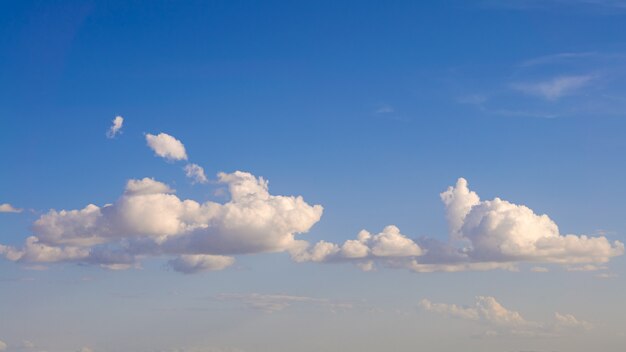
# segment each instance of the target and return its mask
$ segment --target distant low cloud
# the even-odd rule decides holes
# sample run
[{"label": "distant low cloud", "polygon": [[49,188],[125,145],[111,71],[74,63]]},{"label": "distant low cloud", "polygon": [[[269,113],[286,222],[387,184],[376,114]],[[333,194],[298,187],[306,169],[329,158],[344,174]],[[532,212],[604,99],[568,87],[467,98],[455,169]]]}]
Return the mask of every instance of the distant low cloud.
[{"label": "distant low cloud", "polygon": [[307,304],[330,309],[332,311],[349,309],[353,308],[353,304],[349,302],[337,302],[327,299],[317,298],[305,296],[300,296],[281,294],[270,294],[248,293],[242,294],[221,294],[216,297],[219,300],[241,302],[247,307],[269,313],[281,311],[294,305],[302,305]]},{"label": "distant low cloud", "polygon": [[6,350],[8,346],[7,345],[4,341],[0,340],[0,351],[4,351]]},{"label": "distant low cloud", "polygon": [[8,203],[4,203],[0,204],[0,213],[19,213],[23,211],[23,209],[17,208]]},{"label": "distant low cloud", "polygon": [[207,271],[215,271],[222,270],[232,265],[236,260],[232,257],[217,255],[182,255],[168,262],[171,268],[179,272],[189,274]]},{"label": "distant low cloud", "polygon": [[452,318],[477,322],[481,324],[487,328],[486,335],[496,335],[507,334],[528,336],[539,335],[556,335],[591,329],[593,324],[579,319],[570,314],[555,313],[553,322],[547,323],[531,321],[524,318],[519,312],[507,309],[493,297],[489,296],[477,296],[473,305],[467,306],[460,306],[455,304],[435,303],[427,299],[421,300],[419,306],[425,311]]},{"label": "distant low cloud", "polygon": [[113,138],[119,133],[121,133],[121,130],[123,126],[124,118],[121,116],[117,116],[112,120],[112,125],[109,129],[106,134],[107,138]]},{"label": "distant low cloud", "polygon": [[205,174],[204,169],[200,166],[196,164],[190,163],[192,164],[187,164],[184,168],[184,169],[186,176],[192,180],[192,183],[199,183],[203,184],[208,182],[208,179]]},{"label": "distant low cloud", "polygon": [[575,93],[590,83],[595,77],[591,75],[579,75],[575,76],[561,76],[545,81],[530,83],[514,83],[511,87],[528,95],[538,96],[550,101],[558,100],[558,99]]},{"label": "distant low cloud", "polygon": [[172,136],[164,133],[159,133],[158,135],[146,134],[146,140],[149,147],[154,151],[157,156],[164,158],[171,161],[182,160],[187,160],[187,156],[185,148],[183,144],[178,140]]}]

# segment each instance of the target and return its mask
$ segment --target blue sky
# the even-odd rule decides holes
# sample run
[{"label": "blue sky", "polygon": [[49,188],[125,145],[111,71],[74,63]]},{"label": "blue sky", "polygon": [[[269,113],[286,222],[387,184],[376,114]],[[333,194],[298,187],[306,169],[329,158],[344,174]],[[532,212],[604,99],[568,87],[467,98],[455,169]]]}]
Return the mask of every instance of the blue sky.
[{"label": "blue sky", "polygon": [[[185,2],[9,1],[0,4],[0,180],[0,301],[0,351],[415,351],[621,351],[626,344],[623,255],[626,130],[626,2],[620,1],[516,1],[373,2],[189,1]],[[115,133],[111,130],[115,116],[123,117]]]}]

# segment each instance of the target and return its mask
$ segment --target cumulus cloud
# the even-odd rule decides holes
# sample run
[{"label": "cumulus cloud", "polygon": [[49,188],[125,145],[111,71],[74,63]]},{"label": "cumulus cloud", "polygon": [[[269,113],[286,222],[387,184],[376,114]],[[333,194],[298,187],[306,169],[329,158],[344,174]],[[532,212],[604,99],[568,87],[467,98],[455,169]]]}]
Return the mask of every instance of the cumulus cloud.
[{"label": "cumulus cloud", "polygon": [[423,251],[417,243],[400,233],[400,230],[395,226],[391,225],[384,228],[382,232],[374,235],[365,230],[360,231],[355,240],[347,240],[341,246],[324,241],[319,242],[313,246],[293,247],[291,253],[294,260],[300,262],[310,261],[317,262],[328,262],[353,261],[358,264],[363,270],[368,271],[373,268],[373,261],[386,261],[390,263],[399,258],[410,258],[422,255]]},{"label": "cumulus cloud", "polygon": [[0,204],[0,213],[19,213],[23,211],[23,209],[17,208],[8,203],[4,203]]},{"label": "cumulus cloud", "polygon": [[[469,241],[471,245],[465,251],[473,261],[481,261],[508,262],[519,261],[570,264],[579,263],[605,263],[612,257],[623,254],[624,246],[620,241],[609,242],[606,237],[591,237],[583,235],[579,236],[570,234],[561,235],[557,225],[546,215],[535,214],[531,209],[523,205],[518,205],[496,198],[492,200],[480,201],[469,191],[467,183],[464,179],[459,179],[455,187],[445,192],[456,192],[446,209],[451,229],[458,229],[457,234],[458,238]],[[473,206],[460,211],[452,205],[457,202],[464,203],[469,201]]]},{"label": "cumulus cloud", "polygon": [[587,330],[593,328],[591,323],[578,319],[570,314],[565,314],[555,313],[554,321],[548,323],[532,321],[525,319],[519,312],[508,309],[498,302],[494,297],[488,296],[478,296],[473,304],[469,306],[460,306],[455,304],[435,303],[427,299],[420,300],[419,306],[425,311],[441,315],[447,317],[476,322],[488,328],[487,332],[492,335],[506,334],[525,335],[551,335],[579,330]]},{"label": "cumulus cloud", "polygon": [[109,129],[106,134],[107,138],[113,138],[119,133],[121,133],[121,130],[123,126],[124,118],[121,116],[117,116],[112,120],[112,125]]},{"label": "cumulus cloud", "polygon": [[[372,270],[376,262],[391,267],[401,267],[417,272],[481,270],[491,270],[495,269],[516,270],[519,263],[552,263],[564,265],[571,270],[597,270],[605,267],[598,265],[607,262],[613,257],[624,253],[624,244],[618,241],[611,242],[605,237],[594,237],[582,235],[560,234],[558,227],[547,215],[538,215],[526,206],[514,204],[499,198],[482,201],[476,192],[470,191],[467,180],[461,178],[439,196],[444,204],[449,228],[449,240],[445,242],[429,238],[414,239],[402,234],[396,226],[391,225],[375,236],[364,230],[353,240],[349,240],[341,245],[325,241],[321,241],[312,246],[305,243],[293,247],[291,254],[295,261],[330,262],[353,262],[364,270]],[[548,269],[536,267],[533,271],[544,271]]]},{"label": "cumulus cloud", "polygon": [[301,196],[278,196],[269,194],[268,181],[245,172],[237,171],[233,173],[219,173],[218,182],[228,186],[230,200],[223,204],[209,201],[202,203],[188,199],[183,200],[175,195],[175,191],[165,184],[150,178],[128,181],[124,193],[116,202],[102,206],[91,204],[82,209],[70,210],[51,210],[36,220],[32,227],[34,234],[28,238],[21,248],[0,245],[0,254],[12,261],[34,263],[73,262],[98,265],[112,269],[123,269],[135,266],[139,257],[152,256],[166,256],[175,257],[168,263],[174,270],[185,273],[223,269],[231,265],[234,259],[228,255],[287,251],[300,243],[295,238],[296,234],[306,233],[321,217],[323,209],[320,205],[308,205]]},{"label": "cumulus cloud", "polygon": [[192,183],[199,183],[203,184],[208,182],[208,179],[205,174],[204,169],[200,166],[196,164],[190,163],[192,164],[187,164],[184,168],[184,169],[186,176],[192,180]]},{"label": "cumulus cloud", "polygon": [[7,348],[8,347],[6,343],[1,340],[0,341],[0,351],[5,351]]},{"label": "cumulus cloud", "polygon": [[517,83],[511,86],[515,89],[529,95],[538,96],[551,101],[557,100],[563,96],[570,95],[574,93],[589,84],[595,77],[591,75],[578,75],[576,76],[559,76],[547,81],[532,83]]},{"label": "cumulus cloud", "polygon": [[187,160],[187,156],[185,148],[183,144],[178,140],[172,136],[164,133],[159,133],[158,135],[146,134],[146,140],[149,147],[154,151],[157,156],[164,158],[171,161],[182,160]]}]

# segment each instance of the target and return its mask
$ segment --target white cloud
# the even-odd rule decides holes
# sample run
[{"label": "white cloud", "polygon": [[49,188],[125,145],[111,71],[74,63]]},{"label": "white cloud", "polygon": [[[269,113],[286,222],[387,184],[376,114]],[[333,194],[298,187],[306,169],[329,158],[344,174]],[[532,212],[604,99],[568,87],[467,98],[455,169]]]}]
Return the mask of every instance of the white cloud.
[{"label": "white cloud", "polygon": [[[529,207],[514,204],[499,198],[480,202],[475,193],[469,191],[467,182],[460,178],[455,187],[443,193],[442,198],[447,194],[451,196],[446,200],[448,221],[452,230],[459,228],[455,234],[457,238],[468,241],[472,245],[464,250],[473,262],[513,262],[517,261],[570,264],[581,263],[605,263],[612,257],[623,254],[625,245],[618,241],[611,243],[604,237],[592,237],[560,234],[557,225],[546,215],[537,215]],[[473,206],[460,209],[456,204],[468,204]]]},{"label": "white cloud", "polygon": [[6,343],[1,340],[0,341],[0,351],[5,351],[7,348],[8,347]]},{"label": "white cloud", "polygon": [[489,296],[478,296],[472,306],[459,306],[455,304],[434,303],[427,299],[420,300],[419,305],[423,310],[448,317],[477,322],[488,328],[486,332],[492,335],[506,334],[523,335],[551,335],[567,333],[582,329],[587,330],[592,328],[592,324],[588,322],[578,319],[570,314],[565,314],[555,313],[555,317],[554,321],[549,323],[530,321],[524,318],[519,312],[507,309],[493,297]]},{"label": "white cloud", "polygon": [[125,192],[116,202],[101,207],[91,204],[80,210],[52,210],[35,221],[32,228],[34,233],[20,249],[0,245],[0,253],[10,260],[28,263],[57,262],[76,262],[99,265],[113,269],[122,269],[135,266],[137,257],[146,256],[173,256],[178,257],[169,263],[175,270],[188,273],[206,270],[219,270],[231,265],[234,259],[222,255],[246,254],[287,251],[300,242],[294,236],[308,231],[321,217],[324,208],[307,204],[302,197],[270,195],[267,180],[248,173],[238,171],[230,174],[220,173],[218,179],[220,183],[227,185],[231,196],[229,201],[223,204],[212,202],[199,203],[193,200],[180,200],[167,185],[149,178],[128,181]]},{"label": "white cloud", "polygon": [[106,134],[107,138],[113,138],[119,133],[121,133],[122,125],[123,127],[124,118],[121,116],[117,116],[112,120],[112,125],[109,129]]},{"label": "white cloud", "polygon": [[550,101],[557,100],[563,96],[570,95],[574,93],[590,83],[595,77],[591,75],[579,75],[575,76],[559,76],[547,81],[532,83],[517,83],[512,85],[513,88],[526,94],[531,95],[538,96]]},{"label": "white cloud", "polygon": [[8,203],[2,203],[4,204],[0,204],[0,213],[19,213],[23,211],[23,209],[17,208]]},{"label": "white cloud", "polygon": [[232,257],[217,255],[182,255],[168,262],[168,264],[176,271],[188,274],[206,271],[215,271],[222,270],[234,263],[235,259]]},{"label": "white cloud", "polygon": [[306,245],[299,247],[293,247],[291,253],[294,260],[300,262],[310,261],[317,262],[344,261],[353,261],[366,271],[373,270],[373,260],[390,263],[399,258],[410,258],[422,255],[423,251],[417,243],[400,233],[400,230],[395,226],[391,225],[384,228],[382,232],[374,235],[365,230],[361,231],[355,240],[347,240],[342,246],[324,241],[321,241],[311,247]]},{"label": "white cloud", "polygon": [[184,145],[180,141],[173,137],[167,134],[163,133],[159,133],[158,135],[146,134],[146,140],[149,147],[154,151],[156,155],[169,160],[187,160],[187,156],[186,151]]},{"label": "white cloud", "polygon": [[[416,272],[483,270],[501,269],[506,270],[518,270],[518,263],[555,263],[563,265],[572,270],[597,270],[605,267],[598,264],[609,262],[612,257],[624,254],[624,246],[620,241],[609,242],[606,237],[595,237],[571,235],[561,235],[556,224],[546,215],[537,215],[529,207],[514,204],[498,198],[482,202],[477,194],[469,189],[467,181],[461,177],[455,185],[440,194],[446,209],[450,240],[446,242],[425,238],[415,241],[404,235],[393,225],[387,226],[380,234],[372,235],[364,229],[355,240],[348,240],[343,245],[322,241],[312,246],[305,242],[292,247],[291,254],[294,260],[300,262],[353,262],[366,271],[374,269],[374,263],[381,263],[389,267],[407,268]],[[533,271],[545,271],[536,267]]]},{"label": "white cloud", "polygon": [[199,183],[203,184],[208,182],[208,180],[204,172],[204,169],[200,166],[196,164],[190,163],[192,164],[187,164],[184,168],[187,177],[191,179],[193,184],[194,183]]}]

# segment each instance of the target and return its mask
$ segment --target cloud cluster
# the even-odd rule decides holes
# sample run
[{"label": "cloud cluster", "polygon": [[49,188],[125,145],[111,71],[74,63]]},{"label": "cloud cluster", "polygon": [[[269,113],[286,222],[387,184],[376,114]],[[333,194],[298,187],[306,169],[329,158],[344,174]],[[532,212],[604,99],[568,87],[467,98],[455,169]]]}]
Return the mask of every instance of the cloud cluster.
[{"label": "cloud cluster", "polygon": [[228,186],[230,200],[223,204],[210,201],[203,203],[188,199],[183,200],[175,195],[175,191],[165,184],[150,178],[128,181],[124,193],[115,203],[102,206],[90,204],[82,209],[72,210],[51,210],[36,220],[33,226],[33,236],[28,237],[22,249],[0,245],[0,253],[10,260],[29,263],[75,262],[100,265],[112,269],[124,269],[136,265],[138,258],[146,256],[167,256],[174,257],[169,263],[174,270],[187,273],[209,270],[220,270],[232,264],[234,259],[228,255],[286,251],[297,245],[296,234],[307,232],[321,217],[324,208],[318,205],[309,205],[299,196],[276,196],[269,193],[268,182],[249,173],[237,171],[233,173],[219,173],[218,182]]},{"label": "cloud cluster", "polygon": [[508,269],[516,269],[518,263],[554,263],[568,266],[586,264],[575,268],[604,268],[592,264],[605,263],[613,257],[623,254],[624,246],[620,241],[609,242],[606,237],[595,237],[559,234],[558,226],[546,215],[538,215],[526,206],[514,204],[499,198],[484,201],[474,192],[469,189],[467,181],[461,177],[454,186],[450,187],[440,195],[446,209],[446,216],[449,226],[449,242],[426,238],[415,241],[402,234],[397,227],[390,225],[379,234],[373,236],[366,231],[359,233],[356,240],[348,240],[342,245],[321,241],[314,245],[292,250],[292,257],[297,261],[329,262],[352,261],[365,270],[371,270],[377,262],[390,267],[403,267],[418,272]]},{"label": "cloud cluster", "polygon": [[588,330],[592,328],[592,324],[588,322],[578,319],[570,314],[565,314],[555,313],[553,322],[547,323],[526,320],[519,312],[507,309],[493,297],[489,296],[478,296],[472,306],[461,306],[454,304],[434,303],[427,299],[421,300],[419,305],[423,310],[444,316],[459,319],[477,322],[485,326],[490,330],[485,331],[489,335],[511,334],[528,336],[531,335],[553,335],[573,331]]},{"label": "cloud cluster", "polygon": [[117,116],[112,120],[112,125],[109,129],[106,134],[107,138],[111,139],[115,137],[118,133],[121,133],[121,130],[123,126],[124,118],[121,116]]},{"label": "cloud cluster", "polygon": [[336,262],[357,260],[363,270],[371,270],[373,267],[373,261],[383,259],[392,260],[395,258],[410,258],[422,255],[423,251],[419,245],[401,233],[396,226],[391,225],[384,228],[382,232],[374,235],[363,229],[357,236],[357,239],[345,241],[341,246],[324,241],[319,242],[310,248],[302,248],[294,247],[291,253],[294,260],[300,262],[308,261],[319,262],[327,262],[334,261]]},{"label": "cloud cluster", "polygon": [[4,203],[0,204],[0,213],[19,213],[23,211],[23,209],[17,208],[8,203]]},{"label": "cloud cluster", "polygon": [[[363,230],[353,239],[338,244],[323,240],[312,244],[295,236],[307,232],[322,216],[323,206],[307,204],[300,196],[278,196],[270,194],[267,180],[245,172],[237,171],[232,173],[219,173],[216,182],[227,186],[230,199],[223,204],[210,201],[201,203],[191,199],[180,199],[172,187],[151,178],[129,180],[122,195],[114,203],[101,206],[90,204],[81,209],[67,210],[51,210],[37,219],[32,226],[32,233],[19,248],[0,244],[0,254],[9,260],[30,264],[65,262],[92,264],[111,269],[126,269],[139,265],[139,258],[169,256],[168,265],[175,271],[186,273],[221,270],[234,264],[234,255],[270,252],[288,252],[295,262],[354,263],[365,271],[373,270],[377,265],[407,269],[418,272],[507,269],[516,270],[519,263],[554,263],[563,265],[570,270],[583,271],[607,269],[603,264],[624,252],[624,245],[618,241],[611,243],[607,238],[561,234],[556,224],[546,215],[535,214],[530,208],[499,199],[483,200],[469,188],[466,180],[462,178],[440,195],[449,225],[449,240],[445,242],[430,238],[412,239],[393,225],[386,226],[379,234]],[[168,134],[146,135],[147,145],[159,156],[169,160],[188,160],[183,143]],[[208,183],[203,167],[190,163],[183,168],[193,183]],[[1,204],[0,211],[8,212],[21,211],[8,204]],[[113,126],[118,132],[123,120]]]}]

